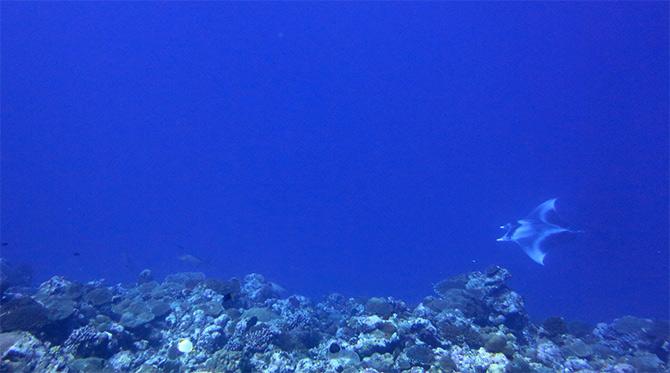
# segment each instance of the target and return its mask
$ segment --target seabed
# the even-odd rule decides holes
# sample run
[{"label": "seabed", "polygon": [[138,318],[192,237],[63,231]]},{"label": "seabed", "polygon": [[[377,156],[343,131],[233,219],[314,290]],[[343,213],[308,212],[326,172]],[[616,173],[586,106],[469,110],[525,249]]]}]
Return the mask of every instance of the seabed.
[{"label": "seabed", "polygon": [[353,298],[333,293],[317,302],[302,296],[285,294],[282,288],[258,274],[249,274],[242,279],[218,280],[197,272],[172,274],[157,282],[148,269],[141,272],[135,284],[106,286],[101,280],[78,284],[57,275],[34,289],[11,277],[13,273],[7,262],[0,260],[3,270],[0,279],[0,372],[306,372],[512,372],[667,372],[670,343],[669,322],[626,316],[609,322],[592,325],[553,317],[537,324],[530,321],[521,296],[505,284],[511,274],[501,266],[461,275],[436,283],[432,293],[415,307],[392,297]]}]

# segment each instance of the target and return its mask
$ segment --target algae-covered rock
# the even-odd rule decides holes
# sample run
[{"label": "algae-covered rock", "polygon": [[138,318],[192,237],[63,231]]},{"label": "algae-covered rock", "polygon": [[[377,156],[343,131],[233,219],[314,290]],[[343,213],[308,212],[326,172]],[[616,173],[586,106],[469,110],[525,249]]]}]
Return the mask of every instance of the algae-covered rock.
[{"label": "algae-covered rock", "polygon": [[611,369],[612,373],[638,373],[636,369],[630,364],[626,363],[619,363],[614,365]]},{"label": "algae-covered rock", "polygon": [[442,297],[448,297],[449,294],[448,291],[454,289],[465,289],[469,279],[466,274],[462,274],[440,281],[434,285],[433,289],[435,293]]},{"label": "algae-covered rock", "polygon": [[200,305],[200,308],[204,311],[206,315],[213,317],[218,317],[223,311],[224,310],[223,306],[219,303],[214,301],[210,301]]},{"label": "algae-covered rock", "polygon": [[[52,359],[47,358],[45,362],[41,360],[46,356],[48,351],[46,346],[38,339],[28,332],[19,332],[21,333],[10,335],[4,335],[7,339],[4,343],[4,349],[0,363],[0,372],[21,372],[46,371],[49,369],[42,369],[39,365],[47,366]],[[60,360],[57,358],[54,360]]]},{"label": "algae-covered rock", "polygon": [[120,324],[128,328],[136,328],[145,324],[152,321],[156,316],[147,309],[146,311],[141,311],[136,313],[134,312],[124,312],[121,317]]},{"label": "algae-covered rock", "polygon": [[543,322],[542,326],[544,330],[550,338],[560,337],[562,335],[568,332],[567,323],[560,317],[549,317]]},{"label": "algae-covered rock", "polygon": [[119,349],[118,341],[114,339],[114,335],[108,332],[101,332],[91,325],[87,325],[73,330],[67,338],[62,344],[63,350],[78,357],[93,357],[108,358]]},{"label": "algae-covered rock", "polygon": [[360,363],[360,356],[356,352],[349,350],[344,350],[344,349],[336,354],[329,355],[329,360],[327,361],[328,371],[343,372],[348,371],[352,372],[358,370]]},{"label": "algae-covered rock", "polygon": [[0,360],[4,358],[9,349],[23,337],[25,332],[7,332],[5,333],[0,333]]},{"label": "algae-covered rock", "polygon": [[205,287],[214,291],[222,295],[231,297],[239,295],[240,291],[240,283],[238,279],[232,279],[228,281],[224,281],[215,279],[206,279],[203,283]]},{"label": "algae-covered rock", "polygon": [[575,339],[575,340],[567,344],[565,347],[566,352],[573,355],[581,358],[585,358],[590,356],[594,353],[592,347],[587,344],[579,339]]},{"label": "algae-covered rock", "polygon": [[160,369],[149,364],[143,364],[134,371],[133,373],[162,373],[161,369]]},{"label": "algae-covered rock", "polygon": [[272,282],[268,281],[260,274],[253,273],[244,277],[244,280],[241,289],[242,294],[246,296],[253,304],[260,304],[269,299],[280,298],[285,291],[282,287]]},{"label": "algae-covered rock", "polygon": [[204,364],[206,368],[211,371],[220,372],[233,372],[238,371],[242,364],[243,357],[242,352],[238,351],[230,351],[222,349],[214,353]]},{"label": "algae-covered rock", "polygon": [[658,372],[662,371],[663,363],[656,355],[648,352],[641,351],[641,352],[636,353],[630,361],[631,365],[634,366],[637,372],[644,373]]},{"label": "algae-covered rock", "polygon": [[639,318],[631,316],[625,316],[615,320],[611,325],[612,329],[621,334],[632,334],[643,333],[647,330],[651,329],[653,325],[652,320]]},{"label": "algae-covered rock", "polygon": [[544,364],[550,367],[560,367],[563,357],[560,349],[557,345],[550,341],[543,341],[538,344],[537,349],[537,359]]},{"label": "algae-covered rock", "polygon": [[156,316],[152,311],[150,304],[151,302],[145,302],[140,299],[135,299],[131,300],[127,299],[111,307],[114,312],[121,315],[119,323],[125,327],[130,328],[136,328],[147,323],[152,321]]},{"label": "algae-covered rock", "polygon": [[165,279],[165,283],[174,283],[179,284],[186,288],[191,289],[197,285],[205,280],[205,275],[201,272],[183,272],[169,275]]},{"label": "algae-covered rock", "polygon": [[374,353],[390,353],[399,345],[400,339],[397,333],[390,336],[388,336],[383,332],[379,330],[375,330],[369,333],[360,334],[359,337],[354,346],[355,351],[358,355],[363,357],[372,355]]},{"label": "algae-covered rock", "polygon": [[412,367],[413,366],[419,366],[426,367],[430,366],[433,361],[434,357],[434,353],[432,349],[425,345],[416,345],[406,348],[405,353]]},{"label": "algae-covered rock", "polygon": [[375,369],[376,371],[383,372],[390,371],[393,367],[394,362],[394,358],[392,354],[388,353],[383,354],[375,353],[370,356],[363,358],[362,363],[362,367],[366,368]]},{"label": "algae-covered rock", "polygon": [[508,369],[509,373],[533,373],[537,371],[525,360],[518,358],[520,359],[516,359],[512,360],[508,367]]},{"label": "algae-covered rock", "polygon": [[161,317],[166,315],[170,313],[171,312],[171,308],[169,304],[165,302],[156,300],[152,300],[152,301],[147,302],[147,305],[151,311],[152,314],[156,317]]},{"label": "algae-covered rock", "polygon": [[452,346],[450,357],[457,367],[458,371],[467,372],[484,372],[493,366],[493,369],[497,371],[502,368],[504,372],[509,364],[509,360],[502,353],[489,353],[482,348],[478,349],[472,349],[465,346]]},{"label": "algae-covered rock", "polygon": [[29,297],[19,297],[0,303],[0,332],[9,331],[34,331],[44,326],[49,322],[48,311],[43,305],[35,301]]},{"label": "algae-covered rock", "polygon": [[436,327],[439,334],[442,339],[451,342],[449,343],[465,344],[472,348],[478,348],[483,345],[483,337],[473,326],[467,319],[457,313],[447,312],[445,311],[437,316],[435,320]]},{"label": "algae-covered rock", "polygon": [[106,304],[111,303],[113,296],[112,292],[108,288],[100,287],[101,288],[96,288],[92,290],[85,294],[84,300],[94,306],[100,306]]},{"label": "algae-covered rock", "polygon": [[574,372],[587,372],[592,370],[592,366],[584,359],[575,356],[567,357],[563,365],[565,371]]},{"label": "algae-covered rock", "polygon": [[268,322],[274,319],[276,319],[280,317],[271,310],[261,307],[253,307],[245,311],[241,314],[243,318],[251,319],[255,317],[255,320],[261,322]]},{"label": "algae-covered rock", "polygon": [[148,295],[158,298],[162,295],[163,295],[160,291],[160,285],[158,282],[154,281],[148,281],[137,285],[134,290],[141,294]]},{"label": "algae-covered rock", "polygon": [[47,315],[50,320],[54,321],[58,321],[63,320],[67,318],[73,314],[75,310],[75,302],[71,299],[60,297],[46,297],[41,301],[47,310]]},{"label": "algae-covered rock", "polygon": [[97,373],[103,371],[105,364],[105,360],[101,358],[95,357],[89,357],[87,358],[83,358],[75,359],[68,364],[69,368],[74,372],[79,373]]},{"label": "algae-covered rock", "polygon": [[61,276],[55,276],[40,285],[36,294],[35,293],[35,298],[40,301],[48,297],[57,297],[74,300],[78,299],[82,294],[83,288],[81,284],[69,281]]},{"label": "algae-covered rock", "polygon": [[376,315],[386,319],[393,315],[394,311],[394,305],[389,299],[377,297],[372,297],[366,302],[365,309],[367,313]]},{"label": "algae-covered rock", "polygon": [[507,348],[507,339],[505,336],[498,334],[494,334],[487,339],[483,347],[489,352],[494,353],[504,353]]},{"label": "algae-covered rock", "polygon": [[133,364],[134,356],[130,351],[125,350],[117,353],[112,356],[108,361],[110,367],[116,371],[129,371]]}]

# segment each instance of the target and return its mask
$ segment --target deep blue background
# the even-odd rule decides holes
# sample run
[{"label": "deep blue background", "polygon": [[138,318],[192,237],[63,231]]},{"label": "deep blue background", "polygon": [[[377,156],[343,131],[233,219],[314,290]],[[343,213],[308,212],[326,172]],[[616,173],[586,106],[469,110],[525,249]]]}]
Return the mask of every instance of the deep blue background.
[{"label": "deep blue background", "polygon": [[[192,268],[176,259],[186,252],[207,261],[200,270],[223,278],[258,271],[294,292],[311,295],[337,291],[352,295],[391,295],[415,301],[431,293],[431,284],[447,276],[498,264],[513,270],[513,286],[525,297],[534,318],[556,314],[594,320],[629,314],[668,318],[668,3],[390,3],[386,4],[64,3],[2,3],[2,223],[3,257],[33,265],[38,281],[58,273],[82,280],[130,281],[146,266],[159,275]],[[498,226],[528,213],[536,204],[555,196],[562,219],[588,233],[558,241],[542,268],[513,244],[497,243]]]}]

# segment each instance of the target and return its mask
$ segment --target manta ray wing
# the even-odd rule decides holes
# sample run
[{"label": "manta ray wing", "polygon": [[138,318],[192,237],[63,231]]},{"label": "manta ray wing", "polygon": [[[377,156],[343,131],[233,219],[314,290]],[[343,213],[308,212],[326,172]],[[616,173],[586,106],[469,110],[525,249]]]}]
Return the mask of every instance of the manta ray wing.
[{"label": "manta ray wing", "polygon": [[530,221],[537,220],[548,224],[548,218],[551,213],[555,213],[555,204],[557,199],[553,198],[546,201],[541,204],[534,209],[525,219]]},{"label": "manta ray wing", "polygon": [[544,265],[543,261],[547,253],[542,244],[546,238],[554,234],[566,231],[566,229],[539,221],[519,220],[518,222],[520,225],[512,235],[511,240],[517,243],[531,259],[539,264]]}]

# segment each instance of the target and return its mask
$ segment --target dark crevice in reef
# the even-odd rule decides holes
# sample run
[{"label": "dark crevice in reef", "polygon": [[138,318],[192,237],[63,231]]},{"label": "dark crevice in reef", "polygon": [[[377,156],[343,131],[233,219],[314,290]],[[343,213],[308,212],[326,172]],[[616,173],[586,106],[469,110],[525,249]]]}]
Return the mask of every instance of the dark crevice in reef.
[{"label": "dark crevice in reef", "polygon": [[[433,294],[414,307],[390,297],[352,298],[333,293],[317,303],[298,295],[285,296],[281,287],[256,274],[226,281],[206,278],[202,273],[179,273],[168,276],[161,282],[155,281],[148,270],[143,271],[132,286],[106,286],[99,281],[81,284],[56,276],[34,289],[29,288],[24,272],[5,270],[0,278],[0,372],[220,372],[462,372],[666,372],[670,347],[668,322],[625,316],[608,323],[593,325],[553,317],[535,325],[529,320],[522,297],[505,284],[511,275],[505,268],[493,267],[486,271],[464,274],[436,283]],[[11,268],[2,260],[4,269]]]}]

